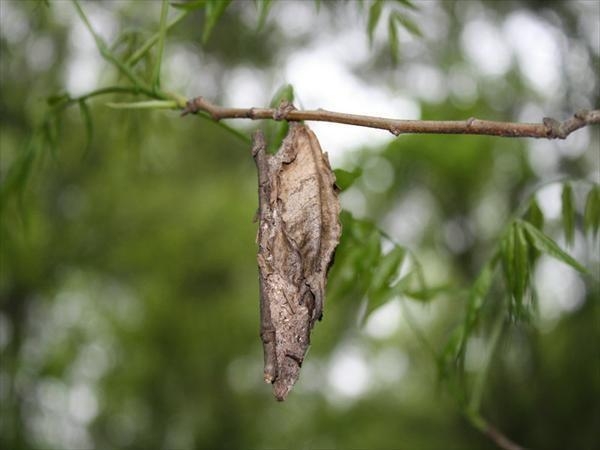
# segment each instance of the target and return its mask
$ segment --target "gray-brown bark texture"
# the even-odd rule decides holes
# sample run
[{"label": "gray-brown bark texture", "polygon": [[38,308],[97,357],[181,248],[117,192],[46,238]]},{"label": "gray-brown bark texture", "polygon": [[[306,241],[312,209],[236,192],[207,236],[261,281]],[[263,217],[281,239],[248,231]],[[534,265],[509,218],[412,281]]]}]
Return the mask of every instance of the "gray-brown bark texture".
[{"label": "gray-brown bark texture", "polygon": [[310,333],[315,323],[322,316],[327,275],[341,232],[339,217],[340,208],[335,183],[335,177],[314,133],[305,125],[291,122],[289,132],[276,155],[268,155],[263,134],[259,131],[255,134],[252,152],[258,169],[259,187],[259,199],[258,260],[260,288],[261,334],[264,351],[264,378],[266,383],[272,383],[275,397],[281,401],[285,399],[299,376],[300,369],[310,342]]}]

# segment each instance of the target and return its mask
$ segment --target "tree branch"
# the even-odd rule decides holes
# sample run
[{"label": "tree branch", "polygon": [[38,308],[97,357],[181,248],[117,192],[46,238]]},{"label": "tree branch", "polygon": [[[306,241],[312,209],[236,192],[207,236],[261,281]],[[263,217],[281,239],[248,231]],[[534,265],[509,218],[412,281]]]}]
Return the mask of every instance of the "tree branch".
[{"label": "tree branch", "polygon": [[196,97],[188,102],[181,115],[200,112],[205,112],[215,121],[231,118],[244,118],[253,120],[264,119],[296,121],[319,121],[339,123],[387,130],[396,136],[409,133],[418,134],[457,134],[486,135],[506,137],[525,137],[555,139],[564,139],[573,131],[591,124],[600,124],[600,110],[581,110],[565,121],[561,122],[551,118],[544,118],[542,123],[520,123],[483,120],[474,118],[458,121],[404,120],[351,114],[329,111],[321,109],[315,110],[291,110],[284,105],[279,108],[230,108],[218,106],[201,97]]}]

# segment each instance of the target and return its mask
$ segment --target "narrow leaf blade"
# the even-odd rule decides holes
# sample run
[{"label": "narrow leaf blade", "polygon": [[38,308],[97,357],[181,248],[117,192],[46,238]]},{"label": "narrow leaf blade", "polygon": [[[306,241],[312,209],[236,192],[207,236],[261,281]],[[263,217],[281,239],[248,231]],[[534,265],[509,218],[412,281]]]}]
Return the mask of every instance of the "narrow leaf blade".
[{"label": "narrow leaf blade", "polygon": [[476,280],[471,288],[468,301],[465,328],[467,336],[475,325],[477,323],[481,309],[492,284],[494,271],[494,264],[488,263],[481,271]]},{"label": "narrow leaf blade", "polygon": [[418,5],[412,1],[410,0],[395,0],[399,3],[409,9],[415,10],[415,11],[419,9]]},{"label": "narrow leaf blade", "polygon": [[542,211],[535,197],[531,202],[527,214],[527,221],[537,228],[542,230],[544,225],[544,216]]},{"label": "narrow leaf blade", "polygon": [[263,29],[266,22],[267,17],[272,5],[273,0],[259,0],[258,4],[259,12],[259,17],[258,24],[257,28],[259,31]]},{"label": "narrow leaf blade", "polygon": [[590,230],[593,237],[597,234],[600,227],[600,187],[596,184],[589,192],[586,199],[584,214],[584,229],[587,234]]},{"label": "narrow leaf blade", "polygon": [[514,233],[515,257],[514,261],[515,263],[514,270],[516,279],[515,292],[515,299],[518,307],[518,311],[522,310],[523,299],[529,278],[529,260],[528,243],[523,229],[519,222],[516,222],[514,226]]},{"label": "narrow leaf blade", "polygon": [[515,255],[514,251],[515,247],[514,241],[515,239],[514,228],[514,224],[511,224],[510,228],[502,240],[501,245],[501,254],[503,269],[506,281],[510,291],[514,295],[516,287],[515,261]]},{"label": "narrow leaf blade", "polygon": [[410,33],[418,37],[423,37],[423,35],[417,24],[411,20],[404,16],[400,14],[395,14],[394,16],[396,21],[404,28]]},{"label": "narrow leaf blade", "polygon": [[86,133],[86,143],[84,149],[84,156],[88,154],[91,147],[94,131],[93,127],[93,123],[88,105],[85,101],[81,100],[79,103],[79,107],[83,122],[84,122]]},{"label": "narrow leaf blade", "polygon": [[172,2],[171,1],[170,5],[175,8],[187,11],[192,11],[200,9],[206,7],[207,0],[188,0],[190,1]]},{"label": "narrow leaf blade", "polygon": [[388,287],[396,276],[404,259],[406,252],[404,248],[396,246],[390,251],[381,257],[379,264],[374,270],[371,285],[372,290],[379,290]]},{"label": "narrow leaf blade", "polygon": [[58,94],[52,95],[48,97],[47,97],[46,101],[48,105],[48,106],[52,107],[62,103],[67,103],[70,99],[70,97],[68,93],[60,93]]},{"label": "narrow leaf blade", "polygon": [[392,61],[395,65],[399,59],[399,46],[396,22],[391,14],[388,21],[388,40]]},{"label": "narrow leaf blade", "polygon": [[576,270],[582,273],[588,273],[588,270],[584,267],[572,257],[562,250],[555,241],[545,234],[528,223],[526,222],[522,222],[523,228],[530,243],[540,251],[547,254],[564,263],[572,267]]},{"label": "narrow leaf blade", "polygon": [[293,103],[295,95],[293,85],[288,83],[281,86],[272,97],[270,104],[271,107],[274,108],[278,107],[282,101],[286,101],[292,103]]},{"label": "narrow leaf blade", "polygon": [[367,29],[368,36],[370,45],[372,45],[374,32],[380,18],[383,6],[383,0],[375,0],[372,4],[369,9]]},{"label": "narrow leaf blade", "polygon": [[231,2],[231,0],[213,0],[207,2],[205,12],[206,14],[204,22],[204,28],[202,36],[202,43],[205,44],[208,40],[215,26]]},{"label": "narrow leaf blade", "polygon": [[574,239],[574,233],[575,229],[574,222],[575,213],[573,203],[573,193],[572,188],[570,183],[565,183],[562,192],[561,196],[562,204],[562,218],[565,236],[565,240],[568,246],[572,246]]},{"label": "narrow leaf blade", "polygon": [[342,191],[347,189],[352,186],[357,179],[362,175],[362,168],[357,168],[351,172],[341,169],[335,169],[334,172],[336,179],[336,184]]}]

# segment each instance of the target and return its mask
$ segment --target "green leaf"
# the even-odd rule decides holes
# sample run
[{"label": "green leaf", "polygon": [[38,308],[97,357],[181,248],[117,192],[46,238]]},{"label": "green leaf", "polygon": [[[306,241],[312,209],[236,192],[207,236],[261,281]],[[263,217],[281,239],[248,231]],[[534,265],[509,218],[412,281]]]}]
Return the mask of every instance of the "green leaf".
[{"label": "green leaf", "polygon": [[514,260],[515,264],[514,271],[516,284],[514,294],[519,312],[522,308],[523,299],[529,278],[529,261],[528,242],[526,238],[520,222],[516,222],[513,227],[514,236],[515,252],[514,250],[515,258]]},{"label": "green leaf", "polygon": [[[351,297],[359,299],[364,298],[369,289],[374,272],[373,268],[378,267],[381,255],[381,235],[375,226],[370,221],[354,219],[348,211],[342,211],[340,217],[342,224],[343,232],[340,244],[336,253],[336,261],[332,269],[332,275],[328,289],[336,298]],[[369,292],[370,306],[385,301],[384,295],[389,294],[390,289],[378,292],[383,296],[376,299],[372,299]],[[360,321],[364,320],[369,311],[365,310],[366,314],[362,315]]]},{"label": "green leaf", "polygon": [[[273,121],[268,122],[265,127],[265,131],[267,142],[267,152],[273,154],[278,150],[287,134],[289,129],[289,124],[287,120]],[[295,95],[293,85],[289,84],[283,84],[276,92],[271,99],[270,104],[270,108],[278,108],[283,101],[293,103]]]},{"label": "green leaf", "polygon": [[354,242],[349,243],[343,239],[336,252],[336,260],[334,265],[331,270],[327,287],[327,292],[328,298],[339,298],[339,299],[351,297],[351,293],[357,292],[357,280],[359,275],[356,271],[357,261],[362,259],[363,249]]},{"label": "green leaf", "polygon": [[375,227],[370,221],[357,219],[352,216],[348,213],[349,219],[347,223],[343,222],[343,226],[345,230],[347,230],[353,240],[354,240],[358,243],[364,243],[369,237],[369,236],[375,232]]},{"label": "green leaf", "polygon": [[562,218],[566,242],[568,246],[571,246],[574,240],[574,233],[575,229],[574,224],[575,213],[573,203],[573,195],[572,188],[570,183],[565,183],[563,187],[561,198],[562,202]]},{"label": "green leaf", "polygon": [[370,281],[373,268],[378,264],[381,256],[381,239],[377,230],[374,230],[363,243],[365,251],[362,260],[358,262],[358,267],[362,273],[366,274]]},{"label": "green leaf", "polygon": [[354,220],[355,220],[351,213],[346,210],[342,209],[340,213],[340,221],[342,224],[342,238],[343,238],[349,234],[345,232],[347,231],[346,230],[350,228],[353,224]]},{"label": "green leaf", "polygon": [[394,279],[397,275],[404,258],[406,251],[403,247],[396,246],[390,251],[381,257],[378,266],[374,268],[373,275],[370,288],[374,291],[382,289],[389,288]]},{"label": "green leaf", "polygon": [[413,2],[414,1],[408,0],[396,0],[397,2],[411,10],[415,10],[415,11],[419,9],[418,5]]},{"label": "green leaf", "polygon": [[491,286],[495,267],[495,261],[493,260],[484,266],[471,288],[469,294],[465,322],[465,341],[478,320],[479,315]]},{"label": "green leaf", "polygon": [[369,9],[367,29],[370,46],[371,44],[372,46],[374,31],[377,25],[381,15],[382,9],[384,3],[383,0],[375,0],[372,4]]},{"label": "green leaf", "polygon": [[49,115],[46,120],[42,126],[43,137],[44,137],[48,145],[52,158],[56,161],[58,160],[58,137],[59,133],[58,118],[55,114],[54,116]]},{"label": "green leaf", "polygon": [[362,168],[357,168],[351,172],[341,169],[335,169],[334,172],[336,179],[336,184],[342,191],[347,189],[352,186],[357,179],[362,175]]},{"label": "green leaf", "polygon": [[511,224],[509,230],[505,235],[501,242],[501,254],[504,273],[511,294],[515,292],[517,283],[516,279],[516,275],[514,271],[515,265],[515,241],[514,224]]},{"label": "green leaf", "polygon": [[206,4],[205,13],[204,28],[202,36],[202,43],[205,44],[208,40],[215,26],[231,2],[231,0],[207,0]]},{"label": "green leaf", "polygon": [[600,186],[594,185],[587,195],[584,212],[584,229],[586,233],[591,230],[592,237],[597,234],[600,227]]},{"label": "green leaf", "polygon": [[540,251],[572,267],[576,270],[582,273],[588,273],[587,269],[565,252],[548,236],[528,223],[526,222],[521,222],[529,242]]},{"label": "green leaf", "polygon": [[68,102],[70,99],[70,97],[68,93],[62,93],[58,94],[49,96],[46,100],[47,104],[51,107],[55,106],[64,102]]},{"label": "green leaf", "polygon": [[93,123],[88,105],[84,100],[80,100],[79,103],[80,112],[85,126],[86,134],[86,143],[84,149],[84,157],[88,154],[90,150],[93,137]]},{"label": "green leaf", "polygon": [[404,16],[396,12],[393,16],[395,21],[396,21],[404,28],[410,33],[418,37],[423,37],[423,35],[417,24],[411,20]]},{"label": "green leaf", "polygon": [[521,225],[521,221],[514,221],[507,232],[501,243],[500,250],[504,272],[508,287],[513,299],[516,312],[518,313],[522,312],[523,298],[528,284],[530,267],[529,260],[529,244]]},{"label": "green leaf", "polygon": [[[531,201],[526,215],[525,216],[526,220],[539,230],[543,230],[545,218],[535,196]],[[529,246],[529,258],[532,266],[535,261],[536,261],[539,256],[540,252],[533,246]]]},{"label": "green leaf", "polygon": [[457,292],[457,290],[449,285],[445,284],[437,286],[418,289],[409,289],[408,286],[414,280],[410,279],[417,276],[413,271],[411,273],[392,286],[394,295],[398,295],[402,294],[407,298],[421,302],[429,302],[441,294],[445,293],[447,294],[451,293],[453,294]]},{"label": "green leaf", "polygon": [[187,11],[192,11],[204,8],[209,0],[188,0],[190,1],[176,2],[171,2],[170,5],[175,8]]},{"label": "green leaf", "polygon": [[262,30],[266,22],[267,17],[272,5],[272,0],[258,0],[259,16],[258,25],[257,29]]},{"label": "green leaf", "polygon": [[456,353],[463,355],[465,351],[467,342],[472,332],[479,320],[480,314],[492,284],[497,259],[495,256],[486,264],[480,272],[477,278],[470,289],[465,318],[461,334],[460,346]]},{"label": "green leaf", "polygon": [[[130,67],[134,66],[137,62],[147,55],[149,51],[156,43],[160,38],[160,32],[157,32],[148,39],[134,52],[126,59],[125,65]],[[185,9],[177,15],[171,22],[167,24],[167,30],[169,30],[186,17],[190,10],[185,10]]]},{"label": "green leaf", "polygon": [[166,38],[167,28],[167,19],[168,5],[167,0],[162,0],[160,21],[159,30],[158,46],[157,55],[152,77],[152,88],[156,90],[160,89],[161,80],[160,79],[161,66],[163,58],[164,48]]},{"label": "green leaf", "polygon": [[542,212],[536,199],[534,198],[530,203],[528,211],[526,217],[528,222],[529,222],[535,227],[542,230],[544,225],[544,216]]},{"label": "green leaf", "polygon": [[458,354],[461,354],[465,340],[464,331],[464,326],[460,325],[455,328],[447,340],[443,350],[438,358],[438,365],[439,375],[442,380],[447,379],[454,370],[453,370],[459,362]]},{"label": "green leaf", "polygon": [[34,134],[27,143],[25,148],[20,152],[18,157],[9,167],[5,177],[0,184],[0,213],[4,209],[9,197],[16,193],[17,195],[21,194],[30,176],[34,161],[39,151],[39,138],[37,134]]},{"label": "green leaf", "polygon": [[275,108],[279,107],[282,101],[286,101],[290,103],[294,103],[294,89],[292,84],[284,84],[279,88],[273,96],[270,102],[270,107]]},{"label": "green leaf", "polygon": [[395,65],[399,59],[399,46],[396,21],[394,19],[393,15],[390,15],[388,22],[388,44],[389,44],[392,61]]},{"label": "green leaf", "polygon": [[372,268],[377,265],[381,254],[381,236],[378,230],[372,222],[365,220],[360,220],[353,217],[350,213],[343,211],[340,217],[342,222],[343,232],[342,239],[351,241],[362,249],[362,255],[355,265],[360,274],[368,273],[369,281]]}]

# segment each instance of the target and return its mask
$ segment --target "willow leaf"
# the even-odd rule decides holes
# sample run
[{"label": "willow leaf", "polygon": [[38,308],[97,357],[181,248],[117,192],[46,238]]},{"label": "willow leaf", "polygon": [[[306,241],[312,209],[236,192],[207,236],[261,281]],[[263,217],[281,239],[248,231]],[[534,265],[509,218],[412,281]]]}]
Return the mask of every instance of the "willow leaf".
[{"label": "willow leaf", "polygon": [[555,241],[532,225],[526,222],[522,222],[523,228],[530,243],[540,251],[570,266],[581,273],[588,273],[587,269],[584,267],[572,257],[561,249]]},{"label": "willow leaf", "polygon": [[371,45],[373,41],[374,31],[379,21],[384,3],[383,0],[375,0],[369,9],[368,21],[367,28],[369,42]]},{"label": "willow leaf", "polygon": [[574,224],[575,212],[573,204],[573,192],[570,183],[565,183],[562,192],[561,196],[562,204],[562,218],[565,236],[565,240],[568,246],[571,246],[574,240],[574,234],[575,228]]}]

